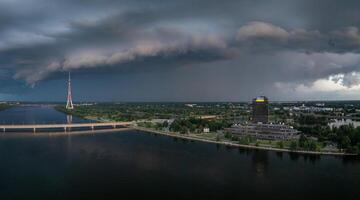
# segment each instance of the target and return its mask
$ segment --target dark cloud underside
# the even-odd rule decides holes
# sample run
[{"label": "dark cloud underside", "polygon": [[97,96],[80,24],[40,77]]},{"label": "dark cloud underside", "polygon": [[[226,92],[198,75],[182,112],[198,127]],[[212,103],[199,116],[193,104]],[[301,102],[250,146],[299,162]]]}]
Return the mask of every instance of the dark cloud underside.
[{"label": "dark cloud underside", "polygon": [[[280,0],[276,1],[230,0],[221,1],[213,0],[144,0],[140,1],[122,0],[60,0],[56,1],[38,0],[21,1],[17,0],[5,0],[0,2],[0,94],[5,98],[16,98],[36,100],[47,100],[49,92],[59,91],[63,86],[65,71],[72,71],[79,91],[78,99],[107,100],[136,100],[140,101],[153,100],[181,101],[192,100],[247,100],[256,95],[265,94],[274,99],[283,100],[300,98],[311,99],[338,99],[359,98],[360,84],[360,26],[359,1],[322,0]],[[64,95],[58,92],[52,96],[50,100],[60,100]],[[108,89],[114,92],[108,94]]]}]

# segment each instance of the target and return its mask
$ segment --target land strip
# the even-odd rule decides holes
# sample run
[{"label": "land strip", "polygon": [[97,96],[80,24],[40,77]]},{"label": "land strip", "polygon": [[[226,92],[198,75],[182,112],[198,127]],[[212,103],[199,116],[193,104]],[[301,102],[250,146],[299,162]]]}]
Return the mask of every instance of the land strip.
[{"label": "land strip", "polygon": [[263,146],[249,145],[235,143],[231,142],[219,141],[209,139],[198,137],[185,135],[171,132],[167,132],[156,130],[140,127],[132,127],[132,128],[140,131],[152,133],[178,138],[197,141],[209,143],[219,144],[234,147],[238,147],[252,149],[267,150],[281,152],[297,153],[302,154],[324,155],[347,156],[355,156],[358,154],[354,154],[342,152],[327,152],[311,151],[297,150],[293,150],[281,148],[267,147]]}]

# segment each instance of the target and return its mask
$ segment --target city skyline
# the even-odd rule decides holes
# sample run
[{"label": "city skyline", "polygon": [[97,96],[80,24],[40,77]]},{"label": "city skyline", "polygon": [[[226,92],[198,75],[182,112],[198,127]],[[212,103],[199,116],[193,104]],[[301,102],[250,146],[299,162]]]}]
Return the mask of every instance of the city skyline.
[{"label": "city skyline", "polygon": [[266,1],[228,0],[220,4],[213,0],[184,1],[176,0],[163,2],[159,0],[144,1],[114,0],[99,1],[95,0],[85,4],[81,0],[69,1],[59,1],[31,0],[24,2],[17,0],[9,1],[0,1],[0,101],[64,101],[66,97],[66,73],[71,72],[73,76],[74,101],[178,101],[182,102],[197,101],[249,101],[255,96],[264,95],[275,101],[318,100],[360,100],[360,31],[359,1],[342,2],[338,0],[325,1],[295,0],[270,2]]}]

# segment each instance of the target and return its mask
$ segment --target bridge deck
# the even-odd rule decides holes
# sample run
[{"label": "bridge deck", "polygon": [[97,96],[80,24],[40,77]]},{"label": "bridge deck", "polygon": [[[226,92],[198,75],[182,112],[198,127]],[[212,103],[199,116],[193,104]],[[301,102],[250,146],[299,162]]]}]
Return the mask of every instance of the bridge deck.
[{"label": "bridge deck", "polygon": [[117,126],[128,126],[132,124],[132,122],[106,122],[102,123],[81,123],[61,124],[33,124],[13,125],[0,125],[0,130],[2,129],[5,133],[6,129],[33,129],[34,131],[37,129],[44,129],[49,128],[47,129],[54,128],[62,128],[66,130],[66,129],[75,128],[89,128],[102,127],[111,126],[115,128]]}]

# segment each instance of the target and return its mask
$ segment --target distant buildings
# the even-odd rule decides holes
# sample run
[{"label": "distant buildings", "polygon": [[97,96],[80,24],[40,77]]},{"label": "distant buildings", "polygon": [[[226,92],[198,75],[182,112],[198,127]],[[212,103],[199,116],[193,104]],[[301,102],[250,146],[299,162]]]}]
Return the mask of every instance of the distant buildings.
[{"label": "distant buildings", "polygon": [[[334,108],[329,107],[325,107],[309,106],[305,106],[304,104],[300,106],[283,107],[284,110],[294,111],[309,112],[330,112],[334,111]],[[340,108],[341,110],[343,109],[341,108]],[[337,111],[336,109],[335,111]]]},{"label": "distant buildings", "polygon": [[261,123],[265,124],[268,123],[268,98],[264,96],[259,96],[261,97],[254,98],[252,102],[252,106],[253,110],[252,111],[252,122],[255,123]]},{"label": "distant buildings", "polygon": [[202,119],[206,120],[210,120],[218,118],[218,116],[216,115],[200,115],[199,118]]}]

